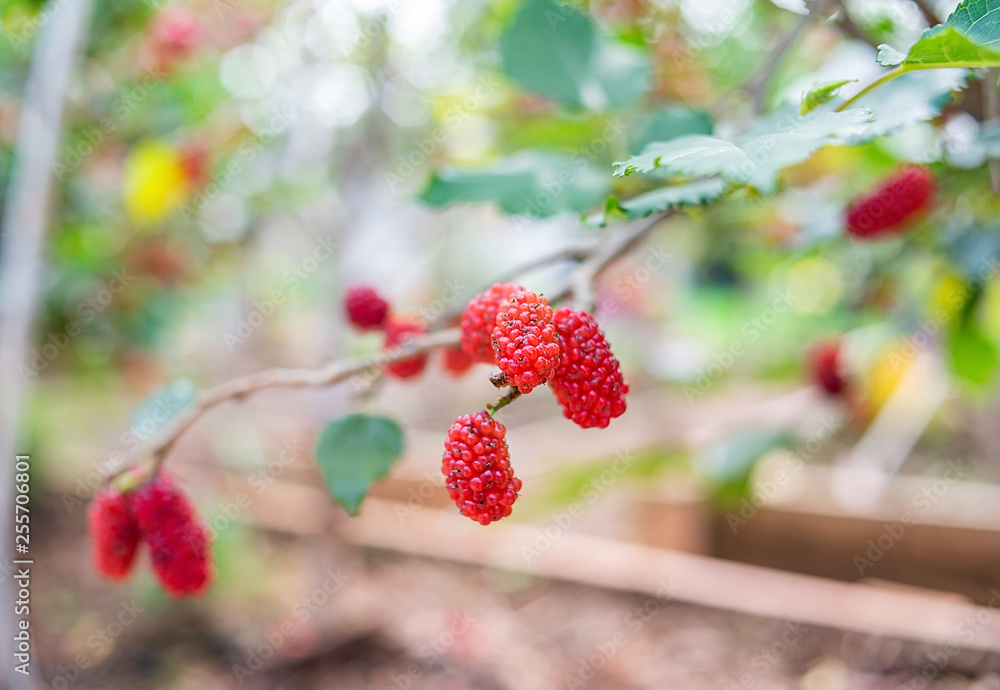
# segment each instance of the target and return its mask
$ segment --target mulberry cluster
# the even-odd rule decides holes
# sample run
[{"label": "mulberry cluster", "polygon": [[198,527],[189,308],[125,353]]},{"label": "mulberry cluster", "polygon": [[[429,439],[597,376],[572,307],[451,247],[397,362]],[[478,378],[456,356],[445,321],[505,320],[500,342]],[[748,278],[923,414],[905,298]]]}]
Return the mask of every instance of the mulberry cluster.
[{"label": "mulberry cluster", "polygon": [[870,238],[884,236],[903,228],[906,223],[914,218],[931,204],[935,189],[934,177],[924,168],[917,166],[904,166],[870,195],[856,200],[848,208],[846,216],[846,225],[849,233],[860,238]]},{"label": "mulberry cluster", "polygon": [[129,575],[141,542],[149,545],[153,570],[164,589],[175,598],[201,593],[210,580],[212,571],[209,533],[184,492],[168,477],[160,475],[124,494],[111,486],[96,493],[90,507],[88,518],[91,533],[95,570],[112,580],[121,580]]},{"label": "mulberry cluster", "polygon": [[545,298],[527,290],[520,290],[511,294],[500,306],[492,335],[492,342],[496,363],[510,385],[515,387],[523,394],[529,393],[536,387],[552,379],[559,363],[559,346],[553,321],[553,311]]},{"label": "mulberry cluster", "polygon": [[459,416],[449,430],[442,462],[442,472],[445,476],[450,497],[456,503],[462,514],[485,525],[510,515],[512,506],[521,487],[521,480],[515,476],[510,465],[509,451],[505,438],[506,428],[484,410],[474,414]]},{"label": "mulberry cluster", "polygon": [[607,427],[611,419],[619,417],[627,409],[624,397],[629,387],[623,379],[618,360],[613,356],[607,341],[592,315],[564,307],[555,312],[554,322],[557,330],[560,353],[559,366],[551,382],[551,387],[564,412],[564,416],[584,428]]}]

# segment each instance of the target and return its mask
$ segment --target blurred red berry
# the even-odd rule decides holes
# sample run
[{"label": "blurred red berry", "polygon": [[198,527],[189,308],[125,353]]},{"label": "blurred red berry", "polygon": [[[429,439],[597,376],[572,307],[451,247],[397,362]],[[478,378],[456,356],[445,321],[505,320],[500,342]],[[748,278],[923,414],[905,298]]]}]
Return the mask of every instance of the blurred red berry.
[{"label": "blurred red berry", "polygon": [[457,418],[449,430],[442,461],[442,473],[446,478],[448,493],[463,515],[485,525],[510,515],[522,483],[514,474],[510,464],[509,451],[505,438],[506,428],[484,410],[471,415],[464,415]]},{"label": "blurred red berry", "polygon": [[140,542],[140,532],[125,495],[112,486],[98,489],[94,494],[88,513],[88,521],[92,544],[92,554],[94,566],[99,574],[116,581],[125,579],[131,571]]},{"label": "blurred red berry", "polygon": [[559,350],[553,318],[553,311],[544,297],[527,290],[520,290],[513,293],[501,304],[492,336],[492,343],[496,358],[496,365],[500,368],[509,384],[516,387],[524,394],[529,393],[537,386],[551,380],[559,363]]},{"label": "blurred red berry", "polygon": [[491,340],[497,317],[502,302],[514,292],[524,289],[512,283],[495,284],[488,290],[474,297],[469,303],[461,317],[461,348],[475,361],[493,364],[496,359]]},{"label": "blurred red berry", "polygon": [[208,176],[209,154],[208,150],[202,143],[188,142],[179,146],[180,164],[188,183],[194,188],[200,188],[205,182]]},{"label": "blurred red berry", "polygon": [[825,342],[815,346],[810,355],[810,371],[813,382],[830,395],[840,395],[846,390],[847,382],[842,370],[841,351],[839,342]]},{"label": "blurred red berry", "polygon": [[212,567],[208,532],[186,494],[168,477],[161,475],[129,492],[129,504],[143,538],[150,547],[153,570],[165,590],[175,598],[201,593],[210,580]]},{"label": "blurred red berry", "polygon": [[587,313],[563,307],[556,312],[554,318],[560,350],[560,362],[550,385],[563,409],[564,416],[584,428],[606,428],[611,420],[623,414],[626,408],[624,396],[628,391],[628,385],[623,379],[618,361],[613,355],[606,339],[593,316]]},{"label": "blurred red berry", "polygon": [[362,285],[348,288],[344,298],[344,305],[346,313],[351,323],[356,327],[363,330],[376,329],[382,328],[385,324],[390,306],[388,302],[371,287]]},{"label": "blurred red berry", "polygon": [[932,203],[935,189],[935,180],[927,169],[917,166],[904,166],[870,195],[854,200],[847,210],[846,223],[848,232],[856,237],[867,238],[883,236],[900,229]]},{"label": "blurred red berry", "polygon": [[443,349],[443,361],[445,370],[450,374],[456,377],[464,375],[471,367],[474,363],[473,359],[465,353],[463,349],[456,347],[451,347]]},{"label": "blurred red berry", "polygon": [[[385,334],[384,351],[391,351],[416,336],[426,334],[426,328],[420,320],[414,318],[390,315],[385,324]],[[398,379],[408,379],[419,375],[424,369],[428,360],[428,355],[423,353],[397,361],[387,365],[386,370],[387,374]]]}]

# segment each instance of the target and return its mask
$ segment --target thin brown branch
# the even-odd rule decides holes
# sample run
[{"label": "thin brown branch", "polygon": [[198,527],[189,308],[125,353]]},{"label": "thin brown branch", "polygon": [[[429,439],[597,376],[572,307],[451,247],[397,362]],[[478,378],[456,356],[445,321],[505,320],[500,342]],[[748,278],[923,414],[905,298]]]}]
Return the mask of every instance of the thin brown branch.
[{"label": "thin brown branch", "polygon": [[[144,458],[153,457],[152,475],[157,473],[176,443],[204,414],[220,404],[230,401],[240,401],[253,394],[271,388],[327,387],[344,381],[354,376],[367,376],[370,381],[378,380],[388,364],[440,348],[459,344],[460,334],[456,327],[443,330],[436,330],[411,340],[395,349],[375,355],[335,361],[320,369],[301,369],[277,368],[264,370],[225,381],[203,391],[192,406],[187,408],[145,443],[133,448],[122,457],[119,470],[107,477],[106,482],[125,472]],[[661,213],[646,222],[627,229],[602,244],[586,248],[572,247],[531,262],[517,270],[513,275],[527,272],[556,261],[569,259],[583,262],[572,274],[567,285],[551,301],[563,300],[575,295],[584,309],[593,310],[594,282],[607,267],[642,241],[668,213]]]},{"label": "thin brown branch", "polygon": [[878,50],[878,42],[871,38],[854,20],[851,16],[843,0],[834,0],[839,9],[837,23],[842,32],[854,39],[867,43]]},{"label": "thin brown branch", "polygon": [[370,374],[373,378],[379,376],[386,366],[395,362],[442,347],[453,346],[459,343],[459,329],[447,329],[414,338],[392,350],[371,356],[339,360],[319,369],[273,368],[238,377],[218,384],[202,392],[193,405],[184,410],[145,444],[141,444],[125,454],[120,462],[124,465],[106,480],[111,480],[145,457],[154,456],[154,473],[159,469],[170,450],[183,434],[205,413],[224,402],[240,400],[263,390],[274,388],[326,387],[356,376]]},{"label": "thin brown branch", "polygon": [[755,75],[747,82],[746,89],[751,97],[755,113],[761,113],[764,108],[764,101],[768,86],[775,72],[794,45],[798,42],[815,18],[817,7],[820,3],[817,1],[808,3],[808,12],[801,16],[793,28],[781,37],[775,47],[769,51],[768,58]]},{"label": "thin brown branch", "polygon": [[917,6],[924,18],[931,27],[941,23],[942,20],[938,17],[936,13],[927,0],[913,0],[914,4]]},{"label": "thin brown branch", "polygon": [[549,297],[549,302],[554,304],[573,297],[578,309],[592,312],[596,306],[595,284],[598,277],[614,262],[629,252],[645,239],[671,212],[661,212],[643,223],[638,223],[602,244],[594,254],[580,265],[571,275],[567,285],[560,291]]}]

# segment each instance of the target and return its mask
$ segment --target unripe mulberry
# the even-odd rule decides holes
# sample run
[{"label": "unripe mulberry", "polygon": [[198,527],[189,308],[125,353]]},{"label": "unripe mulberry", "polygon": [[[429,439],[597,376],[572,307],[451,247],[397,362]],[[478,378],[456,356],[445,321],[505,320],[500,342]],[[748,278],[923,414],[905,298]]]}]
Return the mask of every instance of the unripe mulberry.
[{"label": "unripe mulberry", "polygon": [[810,354],[810,373],[814,383],[827,393],[834,396],[842,394],[847,387],[847,382],[842,370],[841,351],[839,342],[825,342],[816,346]]},{"label": "unripe mulberry", "polygon": [[848,232],[856,237],[867,238],[882,236],[900,228],[908,221],[913,219],[932,202],[935,189],[934,177],[924,168],[917,166],[904,166],[873,193],[865,197],[855,200],[847,210],[846,223]]},{"label": "unripe mulberry", "polygon": [[153,570],[165,590],[175,598],[200,593],[209,582],[212,568],[208,532],[189,499],[170,478],[161,475],[137,487],[128,494],[129,504],[143,538],[150,547]]},{"label": "unripe mulberry", "polygon": [[102,575],[115,581],[125,579],[131,571],[140,542],[140,532],[125,495],[116,488],[109,486],[97,490],[94,495],[88,513],[88,521],[92,544],[92,556],[95,569]]},{"label": "unripe mulberry", "polygon": [[[413,318],[391,315],[385,324],[385,331],[384,351],[391,352],[415,337],[427,333],[421,320]],[[391,363],[386,366],[386,374],[399,379],[408,379],[419,375],[424,369],[428,360],[428,356],[425,352]]]},{"label": "unripe mulberry", "polygon": [[462,514],[485,525],[510,515],[512,507],[521,488],[521,480],[515,476],[510,465],[509,451],[505,438],[506,428],[484,410],[474,414],[459,416],[449,430],[442,461],[442,472],[445,476],[449,494]]},{"label": "unripe mulberry", "polygon": [[463,351],[475,361],[493,364],[496,359],[492,344],[492,334],[502,302],[513,293],[524,288],[511,283],[499,283],[473,298],[469,303],[461,317],[461,343]]},{"label": "unripe mulberry", "polygon": [[363,330],[379,329],[384,326],[389,312],[390,304],[370,286],[354,286],[345,291],[344,304],[345,311],[351,323],[356,327]]},{"label": "unripe mulberry", "polygon": [[537,386],[551,380],[559,363],[559,350],[553,318],[553,311],[544,297],[527,290],[520,290],[513,293],[501,304],[492,336],[496,364],[501,370],[509,384],[518,388],[522,394],[528,393]]},{"label": "unripe mulberry", "polygon": [[584,428],[606,428],[611,420],[623,414],[626,408],[624,396],[628,391],[628,385],[623,379],[618,361],[613,355],[606,339],[592,315],[565,307],[556,311],[554,319],[560,348],[560,363],[550,385],[563,409],[564,416]]}]

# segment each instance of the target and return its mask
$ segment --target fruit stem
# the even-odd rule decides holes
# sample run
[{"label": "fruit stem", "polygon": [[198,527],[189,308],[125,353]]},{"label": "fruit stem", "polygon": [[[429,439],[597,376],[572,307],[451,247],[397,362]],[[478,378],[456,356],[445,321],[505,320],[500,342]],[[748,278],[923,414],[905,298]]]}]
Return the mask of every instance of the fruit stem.
[{"label": "fruit stem", "polygon": [[508,405],[516,399],[521,396],[521,391],[514,387],[510,387],[512,388],[503,396],[497,399],[497,401],[491,404],[487,404],[486,408],[490,416],[494,416],[497,411]]}]

